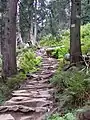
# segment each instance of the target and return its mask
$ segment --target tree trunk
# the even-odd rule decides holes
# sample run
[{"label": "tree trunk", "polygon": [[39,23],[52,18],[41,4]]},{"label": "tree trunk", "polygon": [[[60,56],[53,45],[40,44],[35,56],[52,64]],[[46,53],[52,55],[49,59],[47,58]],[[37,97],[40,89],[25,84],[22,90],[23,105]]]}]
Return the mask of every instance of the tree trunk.
[{"label": "tree trunk", "polygon": [[29,42],[31,46],[31,43],[34,47],[35,43],[34,40],[35,42],[34,37],[34,22],[33,18],[34,8],[33,3],[34,5],[34,0],[32,0],[29,5],[28,8],[29,22],[30,20],[29,29]]},{"label": "tree trunk", "polygon": [[1,13],[0,20],[0,55],[1,53],[1,46],[2,34],[2,27],[3,27],[2,23],[3,19],[2,21],[3,17],[3,13]]},{"label": "tree trunk", "polygon": [[70,34],[70,62],[73,63],[77,63],[81,61],[82,59],[81,47],[80,36],[80,23],[81,19],[80,21],[81,17],[80,19],[81,11],[81,0],[71,0],[71,5],[72,3],[71,10],[71,19]]},{"label": "tree trunk", "polygon": [[33,46],[35,45],[34,40],[34,35],[33,31],[34,27],[33,20],[33,16],[32,14],[31,20],[30,33],[30,40]]},{"label": "tree trunk", "polygon": [[34,46],[36,44],[37,40],[37,0],[35,0],[35,15],[34,28],[34,42],[33,40]]},{"label": "tree trunk", "polygon": [[[37,0],[33,1],[34,3],[34,9],[33,7],[32,5],[31,14],[29,17],[31,24],[30,22],[31,26],[30,24],[29,36],[30,42],[31,42],[33,46],[35,46],[37,41]],[[33,8],[34,10],[35,16],[33,14]],[[34,16],[34,20],[33,21],[33,16]]]},{"label": "tree trunk", "polygon": [[16,37],[16,41],[17,45],[16,43],[17,46],[23,43],[21,35],[20,24],[20,7],[19,9],[20,2],[18,2],[17,9],[17,28]]},{"label": "tree trunk", "polygon": [[18,0],[8,0],[7,3],[6,11],[5,12],[5,16],[4,21],[5,19],[5,25],[4,36],[5,36],[3,40],[2,41],[2,45],[1,49],[2,47],[2,53],[3,59],[2,63],[3,61],[2,66],[2,76],[5,77],[11,76],[17,73],[16,57],[16,20],[17,8],[17,4]]}]

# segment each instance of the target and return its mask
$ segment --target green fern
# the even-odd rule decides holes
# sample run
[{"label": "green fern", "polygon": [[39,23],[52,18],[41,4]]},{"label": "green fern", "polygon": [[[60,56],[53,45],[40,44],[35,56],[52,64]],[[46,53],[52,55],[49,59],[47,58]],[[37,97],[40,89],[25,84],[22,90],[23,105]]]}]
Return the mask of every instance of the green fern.
[{"label": "green fern", "polygon": [[35,53],[33,52],[35,51],[29,50],[27,52],[23,53],[22,54],[19,59],[19,67],[25,71],[26,73],[29,72],[33,72],[37,71],[38,68],[36,67],[40,65],[41,61],[41,57],[36,57]]}]

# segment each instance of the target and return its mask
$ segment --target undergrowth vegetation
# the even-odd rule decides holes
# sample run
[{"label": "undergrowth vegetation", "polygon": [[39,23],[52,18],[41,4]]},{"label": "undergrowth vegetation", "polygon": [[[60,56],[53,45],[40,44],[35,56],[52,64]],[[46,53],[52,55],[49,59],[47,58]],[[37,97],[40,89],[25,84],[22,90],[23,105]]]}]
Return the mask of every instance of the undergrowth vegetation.
[{"label": "undergrowth vegetation", "polygon": [[[40,42],[40,45],[43,46],[55,47],[59,46],[61,47],[57,49],[57,47],[53,54],[57,56],[58,54],[58,58],[62,58],[67,52],[68,54],[70,47],[69,49],[70,43],[70,31],[69,30],[65,30],[59,35],[57,36],[59,37],[53,37],[52,35],[48,35],[42,38]],[[89,31],[90,27],[90,23],[87,24],[82,26],[81,27],[81,41],[82,47],[81,45],[82,49],[82,52],[83,54],[90,53],[90,32]]]},{"label": "undergrowth vegetation", "polygon": [[18,66],[19,66],[21,70],[22,69],[26,72],[24,73],[30,72],[34,72],[38,70],[38,67],[41,63],[41,57],[37,57],[35,53],[32,49],[31,49],[27,50],[27,51],[22,53],[22,54],[19,55]]},{"label": "undergrowth vegetation", "polygon": [[77,111],[81,110],[85,110],[84,106],[85,107],[90,109],[90,70],[88,74],[86,74],[86,72],[80,70],[80,68],[78,68],[74,67],[73,70],[65,71],[62,70],[57,72],[53,77],[53,78],[50,79],[51,84],[52,83],[56,90],[54,93],[55,100],[58,102],[58,110],[60,110],[60,113],[59,114],[55,114],[48,118],[47,120],[77,120],[76,115]]},{"label": "undergrowth vegetation", "polygon": [[67,72],[63,71],[57,72],[55,76],[51,79],[51,83],[56,87],[57,91],[56,96],[58,99],[61,105],[62,105],[69,109],[76,107],[85,105],[88,100],[89,100],[90,84],[90,76],[89,74],[87,75],[83,72],[76,70],[72,71],[65,71]]},{"label": "undergrowth vegetation", "polygon": [[76,117],[72,114],[74,113],[68,113],[63,116],[58,115],[60,114],[55,114],[48,118],[47,120],[76,120]]},{"label": "undergrowth vegetation", "polygon": [[26,75],[21,73],[18,74],[12,77],[6,79],[6,81],[1,80],[0,83],[0,104],[3,104],[5,100],[6,101],[9,97],[12,97],[10,96],[12,91],[12,90],[17,89],[19,88],[21,83],[24,82],[24,81],[26,77]]}]

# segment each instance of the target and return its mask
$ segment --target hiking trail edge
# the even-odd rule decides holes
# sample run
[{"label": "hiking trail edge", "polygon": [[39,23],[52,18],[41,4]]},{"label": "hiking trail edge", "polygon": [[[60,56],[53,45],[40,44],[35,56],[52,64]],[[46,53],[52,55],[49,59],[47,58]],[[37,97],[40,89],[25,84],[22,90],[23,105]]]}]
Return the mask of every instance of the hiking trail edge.
[{"label": "hiking trail edge", "polygon": [[58,63],[57,65],[57,60],[53,58],[48,58],[48,57],[45,52],[45,50],[41,49],[36,52],[36,53],[42,56],[42,64],[40,68],[40,70],[35,73],[35,77],[26,80],[25,84],[21,85],[20,89],[16,90],[12,92],[12,96],[10,100],[6,101],[3,106],[0,106],[0,120],[45,120],[45,117],[51,113],[53,113],[57,108],[55,104],[55,102],[53,96],[54,89],[50,83],[49,84],[49,79],[53,76],[56,70]]}]

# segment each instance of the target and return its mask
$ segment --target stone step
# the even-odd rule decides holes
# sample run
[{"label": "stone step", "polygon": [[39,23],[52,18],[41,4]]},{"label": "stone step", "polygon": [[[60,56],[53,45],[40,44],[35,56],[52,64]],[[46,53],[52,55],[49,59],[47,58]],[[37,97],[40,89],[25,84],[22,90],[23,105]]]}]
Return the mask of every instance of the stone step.
[{"label": "stone step", "polygon": [[39,77],[45,79],[50,79],[48,78],[52,77],[53,73],[49,73],[51,74],[39,75]]},{"label": "stone step", "polygon": [[28,90],[20,90],[14,91],[12,92],[12,96],[19,96],[19,95],[24,97],[28,97],[35,96],[33,97],[40,96],[38,97],[42,96],[43,97],[50,96],[48,95],[52,93],[56,90],[52,89],[49,89],[45,90],[41,89],[34,91],[35,90],[30,90],[26,89]]},{"label": "stone step", "polygon": [[7,101],[6,101],[4,105],[6,106],[17,105],[22,105],[30,107],[42,107],[47,106],[52,104],[52,101],[48,100],[45,99],[47,98],[40,98],[34,99],[36,98],[32,99],[23,99],[25,100],[20,99],[22,100],[18,99],[21,101],[16,100],[12,98],[13,99],[11,99]]},{"label": "stone step", "polygon": [[37,98],[45,98],[49,99],[52,98],[50,94],[48,93],[49,94],[44,94],[36,93],[38,94],[25,93],[12,93],[13,98],[14,97],[19,97],[17,96],[24,97]]},{"label": "stone step", "polygon": [[[38,107],[32,108],[34,107],[29,107],[21,105],[14,105],[10,106],[0,106],[0,113],[13,112],[19,112],[26,113],[30,112],[28,113],[32,112],[41,113],[39,112],[43,113],[49,111],[49,108],[45,107]],[[1,120],[1,119],[0,118],[0,120]]]},{"label": "stone step", "polygon": [[33,90],[39,89],[52,88],[52,86],[47,84],[43,84],[45,85],[36,85],[38,86],[28,85],[24,86],[23,89],[35,89]]}]

